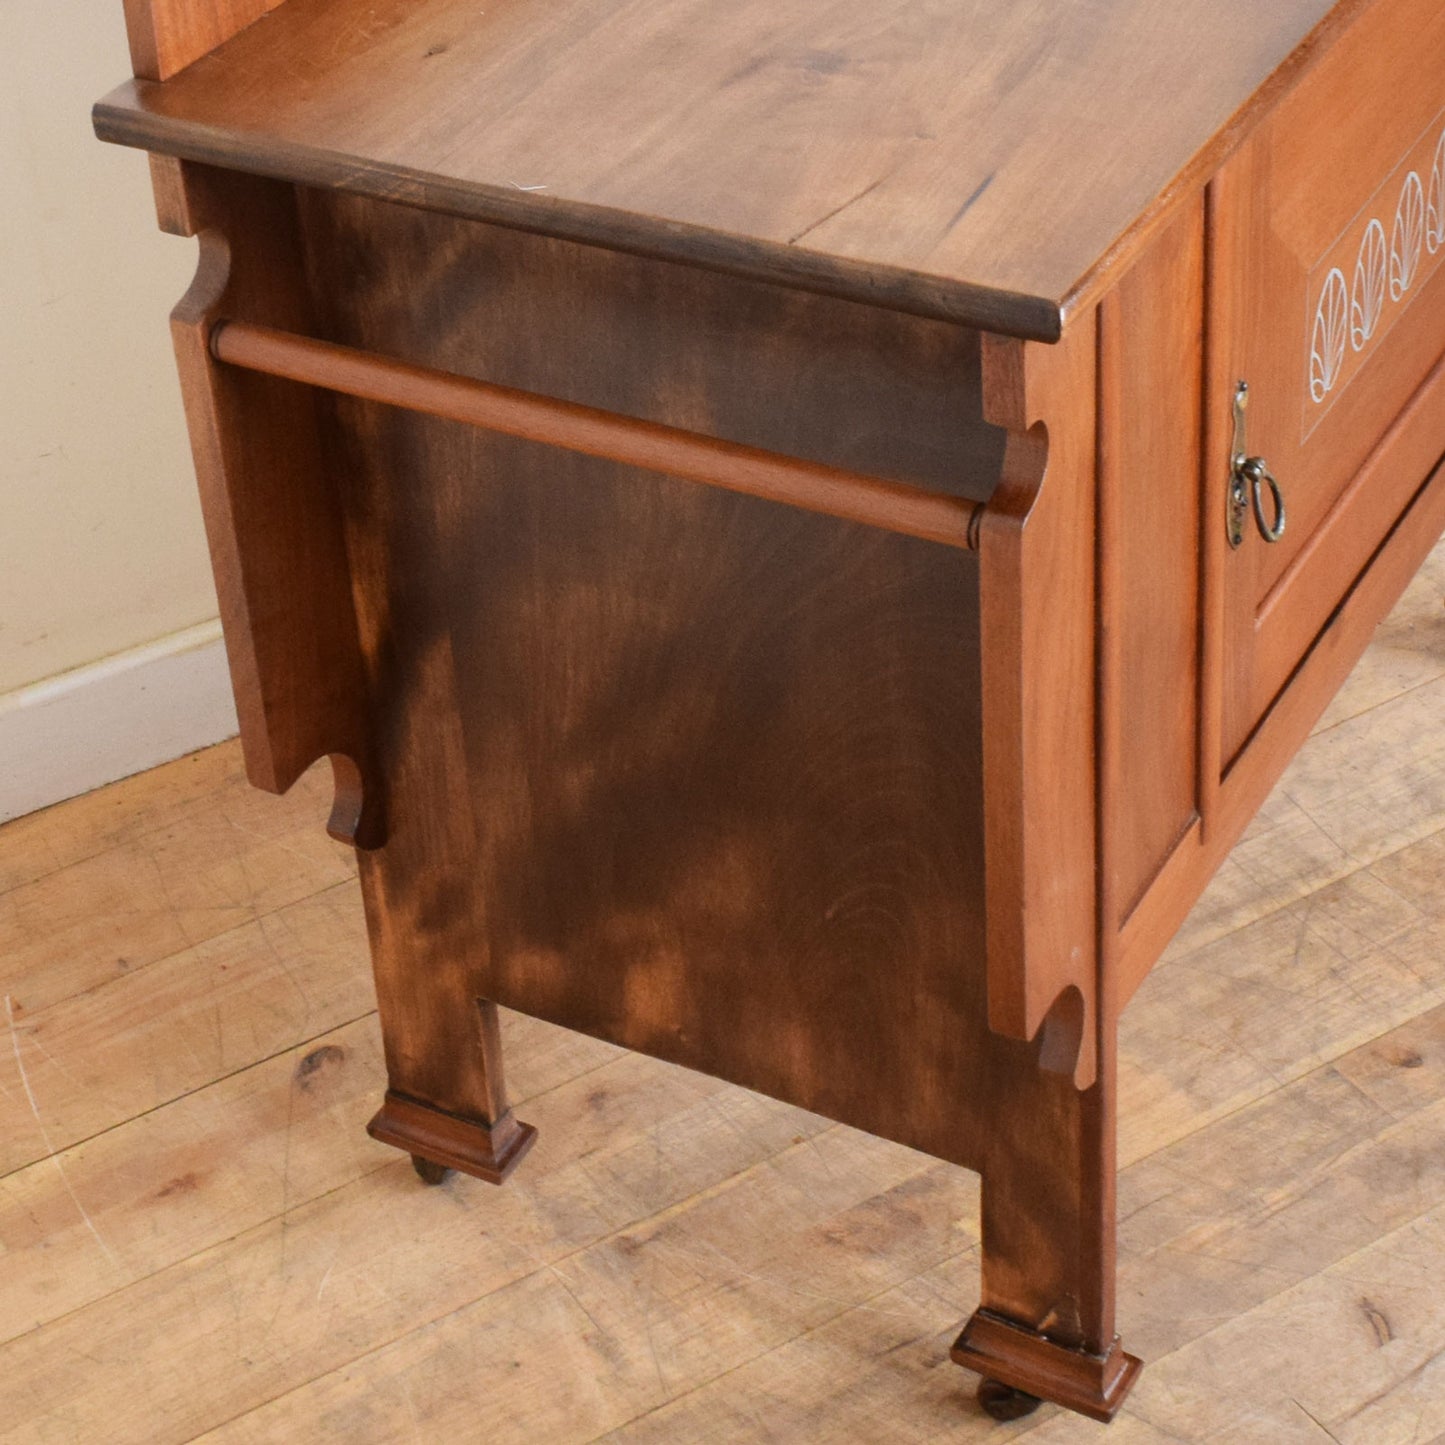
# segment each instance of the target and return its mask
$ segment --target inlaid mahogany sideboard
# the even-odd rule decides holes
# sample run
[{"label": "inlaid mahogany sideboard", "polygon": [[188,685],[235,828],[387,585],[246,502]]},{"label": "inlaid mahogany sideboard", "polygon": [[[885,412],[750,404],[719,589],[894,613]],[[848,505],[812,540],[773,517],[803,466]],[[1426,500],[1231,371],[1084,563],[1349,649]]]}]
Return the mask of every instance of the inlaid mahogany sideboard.
[{"label": "inlaid mahogany sideboard", "polygon": [[337,776],[331,831],[357,845],[390,1083],[371,1133],[412,1154],[424,1179],[455,1168],[500,1183],[535,1137],[506,1105],[496,1013],[499,1005],[711,1073],[981,1173],[982,1301],[952,1351],[1000,1418],[1047,1398],[1107,1420],[1140,1369],[1117,1338],[1114,1305],[1115,1041],[1119,1014],[1445,525],[1445,15],[1441,0],[891,0],[125,0],[136,76],[95,108],[100,136],[150,151],[162,227],[200,238],[199,274],[172,319],[251,780],[278,792],[327,755]]}]

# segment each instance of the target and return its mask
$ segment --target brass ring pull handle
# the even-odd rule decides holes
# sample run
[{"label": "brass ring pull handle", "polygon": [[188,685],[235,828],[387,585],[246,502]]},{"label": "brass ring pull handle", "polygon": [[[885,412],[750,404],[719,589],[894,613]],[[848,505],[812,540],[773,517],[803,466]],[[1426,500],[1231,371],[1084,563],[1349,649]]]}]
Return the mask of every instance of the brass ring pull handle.
[{"label": "brass ring pull handle", "polygon": [[[1262,457],[1247,455],[1245,417],[1249,386],[1242,380],[1237,386],[1234,401],[1234,432],[1227,503],[1227,536],[1232,549],[1242,546],[1246,514],[1252,508],[1258,530],[1265,543],[1276,543],[1283,537],[1286,526],[1286,509],[1281,487]],[[1266,485],[1271,495],[1274,515],[1272,524],[1267,518],[1262,490]]]},{"label": "brass ring pull handle", "polygon": [[[1286,526],[1286,508],[1279,484],[1261,457],[1246,458],[1239,469],[1249,483],[1253,512],[1259,532],[1266,543],[1277,543],[1284,534]],[[1267,521],[1261,494],[1261,485],[1266,483],[1272,495],[1275,518],[1272,525]]]}]

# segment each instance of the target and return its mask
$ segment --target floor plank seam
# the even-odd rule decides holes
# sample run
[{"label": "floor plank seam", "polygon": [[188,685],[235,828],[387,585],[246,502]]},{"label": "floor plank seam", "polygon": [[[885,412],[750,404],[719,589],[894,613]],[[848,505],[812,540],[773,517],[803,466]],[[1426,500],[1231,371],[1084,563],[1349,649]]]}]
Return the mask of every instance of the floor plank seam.
[{"label": "floor plank seam", "polygon": [[[0,1340],[0,1350],[73,1315],[77,1314],[145,1281],[198,1259],[210,1251],[231,1244],[254,1230],[282,1219],[288,1211],[284,1208],[225,1237],[212,1240],[191,1253],[166,1262],[158,1269],[139,1275],[71,1309],[42,1321],[19,1333]],[[375,1015],[374,1009],[364,1014],[244,1067],[176,1097],[75,1143],[56,1153],[42,1157],[0,1176],[0,1183],[19,1173],[42,1166],[54,1160],[58,1165],[63,1155],[130,1123],[146,1117],[207,1089],[273,1061],[285,1054],[305,1049],[344,1029]],[[518,1101],[516,1106],[525,1109],[531,1103],[587,1077],[620,1061],[613,1058],[586,1069],[571,1077]],[[376,1165],[332,1188],[310,1196],[296,1207],[307,1206],[397,1163],[396,1158],[379,1157]],[[604,1242],[625,1229],[636,1227],[635,1222],[624,1226],[599,1242]],[[72,1199],[83,1218],[85,1213],[71,1190]],[[653,1223],[653,1216],[643,1217],[642,1223]],[[102,1241],[102,1247],[109,1256],[111,1252]],[[120,1267],[119,1262],[111,1255],[113,1263]],[[570,1253],[560,1258],[564,1260],[571,1257]],[[378,1093],[385,1086],[379,1082]],[[590,1244],[582,1248],[594,1247]]]},{"label": "floor plank seam", "polygon": [[1316,895],[1386,862],[1404,852],[1434,840],[1445,838],[1445,821],[1439,827],[1406,841],[1387,851],[1360,863],[1340,873],[1326,877],[1304,892],[1284,900],[1243,922],[1230,926],[1220,933],[1206,936],[1183,952],[1166,956],[1151,970],[1145,982],[1165,973],[1175,965],[1195,957],[1201,952],[1295,907]]},{"label": "floor plank seam", "polygon": [[[337,890],[355,886],[356,879],[348,878],[329,884],[313,893],[294,899],[262,913],[253,913],[239,923],[194,942],[188,942],[168,953],[147,961],[120,974],[105,978],[49,1002],[39,1009],[26,1012],[22,1023],[42,1019],[53,1009],[95,996],[105,989],[133,979],[142,977],[152,968],[178,959],[201,948],[219,943],[235,934],[257,926],[263,919],[272,917],[287,909],[322,899]],[[4,975],[0,973],[0,985],[6,981]]]},{"label": "floor plank seam", "polygon": [[[380,1344],[374,1346],[275,1394],[232,1417],[208,1426],[199,1439],[239,1419],[271,1405],[313,1385],[318,1381],[343,1371],[353,1369],[359,1362],[369,1359],[425,1330],[432,1329],[501,1292],[518,1287],[528,1281],[556,1271],[558,1267],[579,1256],[603,1247],[629,1232],[650,1228],[678,1214],[707,1201],[726,1191],[760,1170],[775,1163],[793,1150],[805,1148],[814,1140],[806,1140],[801,1143],[788,1143],[766,1157],[757,1161],[706,1190],[699,1191],[685,1199],[621,1225],[607,1233],[567,1251],[552,1260],[538,1260],[535,1268],[509,1279],[490,1290],[410,1328]],[[835,1320],[853,1309],[866,1307],[871,1300],[900,1287],[909,1280],[894,1282],[859,1302],[842,1305],[828,1320]],[[899,1178],[893,1187],[928,1171],[929,1165],[936,1166],[940,1161],[926,1160],[924,1167]],[[973,1250],[963,1251],[958,1255],[945,1257],[929,1265],[927,1269],[936,1269],[956,1258],[963,1258],[977,1249],[974,1245]],[[381,1167],[399,1167],[400,1161],[389,1161]],[[845,1126],[835,1124],[823,1132],[830,1133]],[[761,1358],[771,1351],[764,1350],[749,1359]],[[719,1379],[736,1367],[730,1367]],[[819,1327],[830,1321],[819,1321]],[[250,1231],[241,1231],[235,1238]],[[325,1194],[316,1197],[325,1198]]]},{"label": "floor plank seam", "polygon": [[1445,670],[1402,689],[1386,698],[1380,699],[1346,716],[1337,718],[1324,726],[1319,726],[1311,732],[1310,739],[1326,736],[1345,724],[1353,722],[1382,707],[1389,706],[1421,690],[1438,683],[1445,678]]},{"label": "floor plank seam", "polygon": [[[578,1247],[558,1256],[556,1260],[546,1263],[539,1262],[536,1268],[497,1287],[503,1289],[544,1272],[547,1268],[560,1263],[564,1263],[580,1254],[609,1242],[630,1230],[651,1227],[665,1221],[675,1213],[714,1197],[764,1167],[773,1163],[794,1149],[805,1147],[811,1140],[800,1143],[789,1143],[762,1159],[756,1161],[745,1169],[720,1181],[711,1188],[697,1193],[651,1213],[642,1215]],[[56,1323],[115,1296],[141,1283],[178,1268],[199,1258],[212,1251],[234,1243],[248,1234],[273,1224],[283,1216],[274,1213],[263,1220],[254,1222],[226,1237],[211,1241],[200,1249],[180,1259],[169,1262],[160,1269],[128,1281],[109,1292],[41,1323],[7,1340],[0,1343],[0,1348],[6,1347],[40,1331],[48,1328]],[[380,1158],[375,1168],[364,1170],[362,1174],[312,1196],[304,1202],[306,1206],[327,1198],[361,1179],[367,1178],[385,1169],[399,1167],[401,1160],[397,1158]],[[426,1328],[440,1320],[445,1319],[496,1292],[492,1290],[440,1316],[394,1338],[402,1339],[419,1329]],[[270,1057],[274,1058],[304,1047],[320,1038],[324,1038],[327,1034],[322,1034],[311,1040],[292,1046]],[[585,1071],[576,1078],[582,1078],[620,1061],[614,1058]],[[539,1098],[556,1089],[562,1088],[572,1081],[568,1080],[553,1086],[532,1097]],[[833,1124],[822,1133],[830,1133],[845,1126]],[[46,1163],[48,1159],[42,1159],[24,1167],[35,1167],[35,1163]],[[328,1370],[313,1378],[322,1378],[333,1371]],[[373,1351],[367,1351],[356,1358],[364,1358]],[[291,1390],[282,1392],[274,1398],[281,1398]],[[247,1067],[258,1067],[268,1059]],[[144,1113],[135,1118],[145,1117]],[[244,1068],[236,1073],[245,1072]],[[161,1105],[157,1108],[163,1108],[167,1105]],[[363,1014],[362,1018],[370,1016]],[[349,1026],[341,1025],[337,1028]]]},{"label": "floor plank seam", "polygon": [[47,1153],[37,1164],[54,1163],[62,1183],[74,1207],[102,1252],[114,1267],[119,1267],[119,1262],[79,1199],[65,1169],[63,1161],[51,1142],[37,1103],[24,1063],[10,995],[6,993],[4,1000],[9,1033],[20,1081],[28,1104],[38,1127]]},{"label": "floor plank seam", "polygon": [[52,1157],[60,1157],[131,1124],[234,1078],[272,1062],[288,1053],[307,1048],[335,1033],[375,1016],[377,1011],[374,1007],[362,1014],[339,1022],[317,1034],[288,1045],[268,1055],[258,1058],[134,1114],[67,1144],[53,1155],[40,1156],[0,1173],[0,1183],[45,1162]]},{"label": "floor plank seam", "polygon": [[1264,1093],[1238,1102],[1232,1107],[1202,1119],[1197,1127],[1163,1142],[1146,1153],[1131,1157],[1120,1172],[1131,1170],[1199,1133],[1236,1117],[1285,1090],[1301,1084],[1322,1072],[1333,1068],[1342,1060],[1359,1051],[1370,1049],[1383,1039],[1426,1018],[1442,1006],[1437,999],[1431,1006],[1403,1021],[1383,1028],[1380,1032],[1353,1044],[1301,1073],[1278,1084]]},{"label": "floor plank seam", "polygon": [[[603,1445],[618,1434],[702,1391],[716,1386],[737,1372],[811,1337],[854,1310],[865,1309],[876,1299],[902,1288],[934,1270],[951,1263],[977,1254],[976,1244],[971,1249],[935,1262],[905,1279],[898,1280],[855,1303],[846,1305],[835,1314],[810,1326],[787,1339],[769,1347],[668,1399],[643,1411],[587,1440],[583,1445]],[[942,1333],[946,1335],[957,1326],[944,1326],[942,1331],[934,1330],[905,1343],[916,1344],[919,1339],[933,1338]],[[971,1377],[959,1370],[960,1384],[966,1385]],[[940,1363],[947,1360],[946,1345],[940,1355]]]},{"label": "floor plank seam", "polygon": [[[1381,1247],[1417,1225],[1439,1209],[1442,1201],[1437,1199],[1423,1209],[1367,1243],[1342,1255],[1322,1268],[1251,1305],[1247,1310],[1223,1316],[1218,1323],[1185,1340],[1165,1353],[1154,1357],[1150,1363],[1157,1364],[1199,1344],[1223,1330],[1236,1326],[1240,1320],[1325,1276],[1343,1272],[1352,1261]],[[1136,1408],[1140,1398],[1136,1393],[1126,1407],[1152,1428],[1160,1428],[1152,1418]],[[1414,1374],[1426,1367],[1444,1351],[1438,1353],[1415,1368]],[[1369,1401],[1353,1413],[1358,1414],[1373,1401]],[[1385,1393],[1399,1386],[1397,1380]]]},{"label": "floor plank seam", "polygon": [[[29,877],[22,883],[0,888],[0,899],[18,889],[51,877],[70,868],[84,865],[115,849],[139,843],[156,833],[188,823],[193,816],[219,812],[230,822],[230,817],[214,807],[214,800],[241,789],[250,789],[243,768],[238,768],[205,793],[188,801],[169,805],[179,811],[166,820],[109,838],[97,845],[94,850],[71,857],[42,873]],[[0,824],[0,837],[8,830],[23,831],[45,832],[52,823],[60,827],[62,811],[80,813],[84,811],[86,802],[109,789],[126,785],[148,775],[176,770],[216,749],[235,746],[237,739],[233,737],[186,754],[139,774],[101,785]],[[317,824],[324,829],[327,812],[325,801],[318,801]],[[264,835],[240,828],[243,834],[268,842]],[[91,837],[101,836],[91,829]]]},{"label": "floor plank seam", "polygon": [[[117,850],[142,845],[158,833],[183,826],[191,819],[183,817],[156,824],[102,843],[95,850],[67,858],[42,872],[26,875],[23,880],[0,887],[0,899],[53,878],[69,869],[82,867]],[[242,827],[223,814],[224,820],[240,834],[266,846],[276,846],[305,857],[275,838]],[[37,813],[22,815],[0,824],[0,839],[7,829],[17,829],[22,822],[41,819],[52,809],[46,808]],[[201,800],[187,809],[203,816],[207,814],[206,800]],[[82,794],[53,805],[52,808],[62,808],[92,794]],[[230,787],[216,790],[216,796],[222,796],[245,780],[239,780]],[[324,829],[325,809],[318,814],[317,828]],[[103,791],[100,787],[91,792]]]},{"label": "floor plank seam", "polygon": [[[189,1254],[168,1262],[161,1268],[125,1281],[117,1287],[47,1319],[0,1342],[0,1352],[108,1301],[138,1286],[174,1270],[178,1270],[212,1252],[233,1244],[255,1231],[277,1223],[283,1217],[279,1214],[273,1214],[262,1220],[251,1223],[228,1236],[212,1240]],[[379,1159],[377,1163],[346,1180],[307,1199],[303,1204],[309,1206],[395,1165],[398,1161],[391,1159]]]}]

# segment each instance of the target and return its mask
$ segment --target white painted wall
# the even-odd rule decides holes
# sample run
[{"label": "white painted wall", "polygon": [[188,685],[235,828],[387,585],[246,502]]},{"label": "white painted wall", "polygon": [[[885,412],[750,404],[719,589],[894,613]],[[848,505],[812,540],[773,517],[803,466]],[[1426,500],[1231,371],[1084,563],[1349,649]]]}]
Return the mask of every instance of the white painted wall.
[{"label": "white painted wall", "polygon": [[[5,79],[0,88],[0,705],[0,718],[15,712],[19,689],[68,673],[62,692],[88,712],[73,669],[102,662],[98,677],[113,678],[119,653],[151,657],[175,635],[177,651],[194,650],[195,627],[215,618],[216,609],[167,331],[167,315],[195,271],[195,243],[156,231],[145,156],[96,142],[88,120],[91,103],[130,74],[120,0],[4,0],[0,5],[0,48]],[[11,775],[34,772],[12,742],[5,762]],[[134,757],[154,762],[154,745],[139,738]],[[124,756],[111,728],[105,742],[114,756]],[[145,716],[135,715],[124,726],[145,731]],[[100,780],[77,778],[76,792]]]}]

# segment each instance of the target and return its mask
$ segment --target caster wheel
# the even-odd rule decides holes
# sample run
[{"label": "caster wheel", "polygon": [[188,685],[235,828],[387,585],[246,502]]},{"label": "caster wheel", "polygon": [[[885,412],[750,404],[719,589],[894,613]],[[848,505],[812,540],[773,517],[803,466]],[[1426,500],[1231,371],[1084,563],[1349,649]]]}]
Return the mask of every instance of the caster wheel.
[{"label": "caster wheel", "polygon": [[1012,1421],[1026,1417],[1038,1408],[1041,1402],[1037,1397],[993,1379],[984,1379],[979,1384],[976,1395],[979,1404],[987,1414],[997,1421]]},{"label": "caster wheel", "polygon": [[452,1171],[447,1167],[417,1155],[413,1154],[411,1158],[414,1169],[419,1178],[428,1185],[439,1185],[445,1182]]}]

